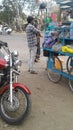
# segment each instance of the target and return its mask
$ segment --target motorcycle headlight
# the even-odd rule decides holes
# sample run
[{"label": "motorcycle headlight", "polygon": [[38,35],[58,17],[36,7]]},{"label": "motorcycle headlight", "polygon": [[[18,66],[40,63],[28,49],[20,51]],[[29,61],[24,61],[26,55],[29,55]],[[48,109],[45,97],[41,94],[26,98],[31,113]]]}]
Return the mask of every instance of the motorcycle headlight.
[{"label": "motorcycle headlight", "polygon": [[17,57],[19,56],[19,54],[17,50],[14,50],[13,53],[14,56]]},{"label": "motorcycle headlight", "polygon": [[4,59],[8,62],[9,60],[9,55],[5,55]]}]

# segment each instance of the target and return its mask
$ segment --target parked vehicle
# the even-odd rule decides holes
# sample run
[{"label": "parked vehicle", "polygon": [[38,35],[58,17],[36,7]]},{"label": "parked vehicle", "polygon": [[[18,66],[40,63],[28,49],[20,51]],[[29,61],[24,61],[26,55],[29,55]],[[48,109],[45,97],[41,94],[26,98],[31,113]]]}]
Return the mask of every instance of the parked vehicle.
[{"label": "parked vehicle", "polygon": [[6,25],[4,27],[3,25],[2,33],[5,34],[11,34],[12,33],[12,29]]},{"label": "parked vehicle", "polygon": [[12,29],[6,25],[2,26],[4,25],[0,25],[0,34],[4,34],[3,35],[7,34],[11,34],[12,33]]},{"label": "parked vehicle", "polygon": [[17,51],[15,51],[11,52],[8,47],[8,44],[4,42],[0,41],[0,114],[3,120],[10,124],[20,124],[25,118],[29,114],[31,106],[30,96],[31,92],[30,91],[24,84],[17,82],[17,78],[20,73],[21,60],[18,59],[18,55]]},{"label": "parked vehicle", "polygon": [[0,34],[2,34],[2,24],[0,24]]}]

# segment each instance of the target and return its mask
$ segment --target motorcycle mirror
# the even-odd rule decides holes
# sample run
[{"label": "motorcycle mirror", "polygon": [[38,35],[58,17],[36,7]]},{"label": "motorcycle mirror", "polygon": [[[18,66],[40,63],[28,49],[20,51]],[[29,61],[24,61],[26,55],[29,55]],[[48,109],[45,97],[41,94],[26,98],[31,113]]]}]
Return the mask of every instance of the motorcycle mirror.
[{"label": "motorcycle mirror", "polygon": [[8,44],[6,42],[0,41],[0,48],[3,46],[8,47]]},{"label": "motorcycle mirror", "polygon": [[8,47],[8,45],[5,41],[4,43],[4,46],[7,47]]}]

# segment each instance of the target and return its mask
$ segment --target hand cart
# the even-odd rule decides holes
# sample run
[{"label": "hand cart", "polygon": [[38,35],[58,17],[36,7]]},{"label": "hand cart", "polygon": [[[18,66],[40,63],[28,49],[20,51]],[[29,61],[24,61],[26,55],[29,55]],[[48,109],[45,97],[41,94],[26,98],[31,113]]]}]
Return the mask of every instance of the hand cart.
[{"label": "hand cart", "polygon": [[[48,57],[47,62],[47,71],[48,77],[52,82],[56,83],[60,81],[62,76],[63,76],[69,79],[69,86],[72,92],[73,90],[73,54],[65,52],[59,51],[61,52],[55,52],[50,48],[44,48],[43,46],[43,55],[47,57]],[[60,30],[61,32],[61,37],[59,38],[61,41],[61,43],[63,46],[67,44],[71,44],[73,41],[73,39],[69,39],[71,38],[65,36],[68,31],[69,33],[70,29],[69,27],[61,27],[59,28],[53,28],[56,30]],[[67,58],[66,65],[66,69],[64,72],[63,64],[61,60],[60,61],[60,56],[63,57],[61,56],[66,56]]]}]

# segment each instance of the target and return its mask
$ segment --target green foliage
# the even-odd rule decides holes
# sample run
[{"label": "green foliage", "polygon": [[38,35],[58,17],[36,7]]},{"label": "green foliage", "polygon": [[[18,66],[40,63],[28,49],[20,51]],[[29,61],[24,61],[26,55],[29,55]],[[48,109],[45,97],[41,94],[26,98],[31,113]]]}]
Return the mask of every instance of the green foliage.
[{"label": "green foliage", "polygon": [[11,24],[14,22],[14,19],[19,17],[20,16],[24,21],[26,19],[25,14],[23,11],[25,9],[26,9],[28,13],[28,10],[31,14],[35,14],[34,13],[37,8],[36,0],[2,0],[2,5],[0,7],[0,20],[4,22],[5,22],[10,25]]}]

